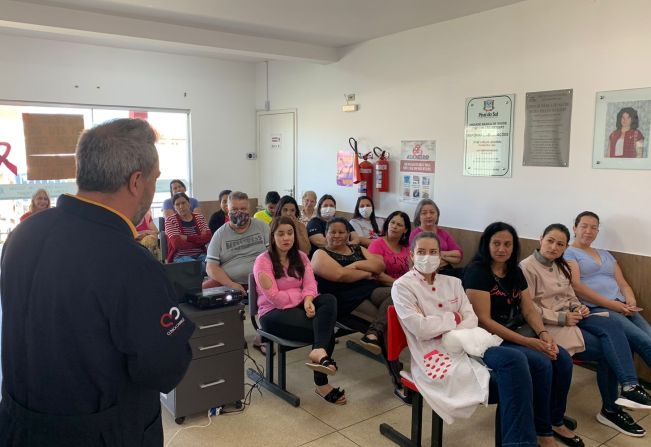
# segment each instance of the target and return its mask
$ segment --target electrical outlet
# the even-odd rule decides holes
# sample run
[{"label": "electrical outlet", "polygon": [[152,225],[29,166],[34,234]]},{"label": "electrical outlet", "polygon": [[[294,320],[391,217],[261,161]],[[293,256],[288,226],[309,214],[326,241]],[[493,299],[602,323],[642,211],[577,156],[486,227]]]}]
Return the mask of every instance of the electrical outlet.
[{"label": "electrical outlet", "polygon": [[247,160],[253,160],[257,159],[257,154],[253,152],[249,152],[245,154],[247,155],[246,156]]},{"label": "electrical outlet", "polygon": [[221,411],[222,407],[213,407],[208,410],[208,416],[212,417],[217,416],[221,413]]},{"label": "electrical outlet", "polygon": [[346,97],[346,101],[353,102],[351,101],[355,101],[355,94],[347,94],[345,95]]}]

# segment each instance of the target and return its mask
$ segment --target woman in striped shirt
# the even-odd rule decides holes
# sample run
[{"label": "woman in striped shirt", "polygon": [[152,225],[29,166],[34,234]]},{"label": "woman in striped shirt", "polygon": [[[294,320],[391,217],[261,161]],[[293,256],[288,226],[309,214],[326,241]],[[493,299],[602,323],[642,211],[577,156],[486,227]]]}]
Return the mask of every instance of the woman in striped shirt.
[{"label": "woman in striped shirt", "polygon": [[173,195],[172,202],[176,213],[167,217],[165,221],[165,230],[168,240],[168,247],[167,262],[186,262],[194,260],[200,260],[205,262],[206,252],[206,244],[211,241],[212,234],[202,214],[192,212],[188,196],[184,192],[180,192]]}]

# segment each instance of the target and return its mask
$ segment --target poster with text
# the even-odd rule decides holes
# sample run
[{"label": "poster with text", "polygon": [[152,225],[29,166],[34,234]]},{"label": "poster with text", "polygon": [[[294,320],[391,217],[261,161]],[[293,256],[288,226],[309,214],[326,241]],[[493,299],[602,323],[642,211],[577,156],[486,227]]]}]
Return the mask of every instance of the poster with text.
[{"label": "poster with text", "polygon": [[465,112],[465,146],[463,175],[469,176],[511,177],[511,159],[513,135],[512,127],[514,110],[514,94],[496,96],[467,98]]},{"label": "poster with text", "polygon": [[436,144],[435,140],[403,140],[401,143],[400,176],[401,183],[400,187],[399,196],[401,202],[413,203],[417,203],[424,198],[433,198],[433,192],[435,168],[436,150]]},{"label": "poster with text", "polygon": [[354,153],[348,150],[342,151],[337,151],[337,158],[336,169],[337,167],[336,181],[337,185],[342,186],[353,186],[353,167]]}]

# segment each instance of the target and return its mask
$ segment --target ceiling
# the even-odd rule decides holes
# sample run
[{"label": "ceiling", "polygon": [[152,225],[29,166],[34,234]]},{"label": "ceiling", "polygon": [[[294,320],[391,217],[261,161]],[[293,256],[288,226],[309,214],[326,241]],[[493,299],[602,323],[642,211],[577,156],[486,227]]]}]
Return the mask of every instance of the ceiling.
[{"label": "ceiling", "polygon": [[0,0],[0,33],[18,34],[105,45],[186,54],[250,60],[282,59],[287,60],[306,60],[323,63],[338,61],[344,47],[371,39],[516,3],[523,0],[51,0]]}]

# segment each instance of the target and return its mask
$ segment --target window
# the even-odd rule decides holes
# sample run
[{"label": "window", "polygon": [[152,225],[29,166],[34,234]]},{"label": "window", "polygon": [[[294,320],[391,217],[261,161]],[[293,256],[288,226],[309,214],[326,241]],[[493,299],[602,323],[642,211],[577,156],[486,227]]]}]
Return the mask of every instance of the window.
[{"label": "window", "polygon": [[[192,187],[190,165],[189,130],[189,112],[185,111],[149,110],[121,108],[104,108],[100,107],[32,105],[26,104],[0,104],[0,244],[4,241],[9,231],[17,225],[21,216],[28,211],[32,194],[41,187],[47,190],[54,205],[58,196],[65,193],[76,193],[76,185],[74,179],[41,180],[28,180],[27,175],[27,158],[22,113],[83,116],[84,129],[111,119],[134,117],[145,119],[159,132],[158,148],[161,175],[158,181],[152,209],[155,220],[162,215],[160,209],[164,200],[169,197],[169,182],[176,178],[183,180],[191,193]],[[16,173],[11,169],[15,166]]]}]

